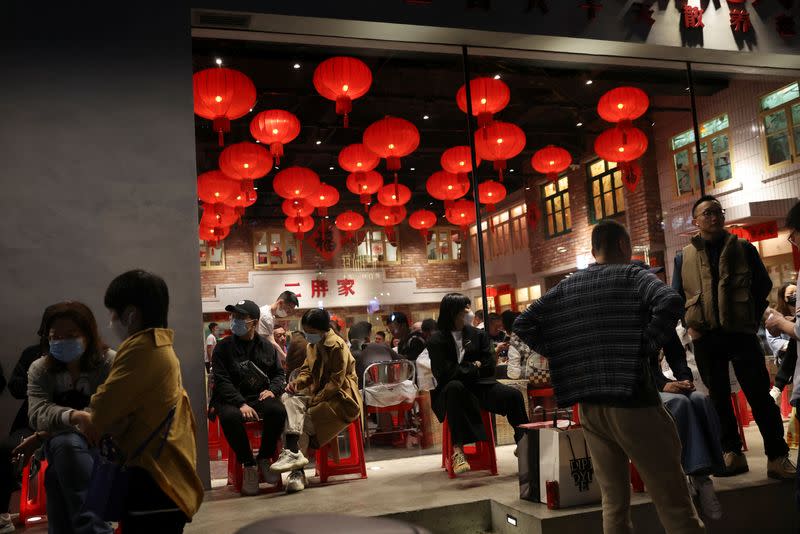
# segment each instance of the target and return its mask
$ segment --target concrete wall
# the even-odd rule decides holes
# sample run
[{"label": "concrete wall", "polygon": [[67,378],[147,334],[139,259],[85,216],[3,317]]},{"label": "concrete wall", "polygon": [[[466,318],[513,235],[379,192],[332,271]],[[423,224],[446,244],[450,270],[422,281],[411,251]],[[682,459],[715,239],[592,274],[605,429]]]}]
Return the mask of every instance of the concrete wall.
[{"label": "concrete wall", "polygon": [[[108,327],[109,316],[102,304],[105,289],[113,277],[131,268],[144,268],[165,277],[171,293],[170,325],[176,332],[175,348],[181,359],[184,384],[191,397],[198,425],[198,443],[206,442],[203,355],[197,233],[196,179],[191,79],[191,46],[188,9],[160,5],[158,16],[143,7],[131,5],[126,9],[63,3],[37,7],[29,2],[16,2],[3,8],[3,82],[0,86],[0,136],[3,230],[0,239],[3,291],[0,328],[5,334],[0,364],[8,375],[23,348],[33,342],[44,306],[65,299],[84,300],[96,314],[102,335],[112,345],[118,344]],[[7,395],[0,396],[0,432],[5,432],[19,404]],[[198,448],[198,472],[207,483],[209,467],[205,445]]]}]

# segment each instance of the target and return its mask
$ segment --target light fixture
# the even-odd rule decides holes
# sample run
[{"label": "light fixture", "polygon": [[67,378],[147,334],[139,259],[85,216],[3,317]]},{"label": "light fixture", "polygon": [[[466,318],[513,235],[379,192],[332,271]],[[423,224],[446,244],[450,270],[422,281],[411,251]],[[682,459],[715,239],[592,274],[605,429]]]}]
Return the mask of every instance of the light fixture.
[{"label": "light fixture", "polygon": [[530,190],[530,187],[526,187],[525,189],[526,191]]},{"label": "light fixture", "polygon": [[685,91],[689,91],[690,89],[690,87],[686,87],[685,90]]},{"label": "light fixture", "polygon": [[330,170],[334,170],[335,168],[334,166],[330,166],[329,169]]},{"label": "light fixture", "polygon": [[499,80],[501,78],[500,74],[496,74],[494,77],[495,80]]},{"label": "light fixture", "polygon": [[512,169],[509,169],[509,172],[513,173],[514,171],[513,167]]},{"label": "light fixture", "polygon": [[515,517],[508,514],[507,515],[507,523],[513,526],[517,526],[517,520]]},{"label": "light fixture", "polygon": [[258,187],[255,187],[252,189],[257,190],[258,190]]},{"label": "light fixture", "polygon": [[415,171],[415,167],[411,167],[410,169],[411,171]]},{"label": "light fixture", "polygon": [[260,143],[260,140],[257,140],[254,142],[259,143]]},{"label": "light fixture", "polygon": [[299,63],[295,63],[293,66],[294,69],[300,69],[301,67]]},{"label": "light fixture", "polygon": [[582,122],[578,122],[577,124],[576,122],[576,127],[582,127],[583,125],[583,123]]},{"label": "light fixture", "polygon": [[428,115],[424,115],[423,118],[423,120],[428,120],[430,117]]},{"label": "light fixture", "polygon": [[591,85],[593,84],[593,80],[589,79],[584,83],[587,85]]},{"label": "light fixture", "polygon": [[253,110],[253,108],[249,108],[249,112],[252,112]]},{"label": "light fixture", "polygon": [[321,140],[317,140],[315,144],[318,145],[319,145],[323,142]]},{"label": "light fixture", "polygon": [[216,57],[215,62],[218,66],[221,66],[222,64],[222,60],[221,58],[217,58]]}]

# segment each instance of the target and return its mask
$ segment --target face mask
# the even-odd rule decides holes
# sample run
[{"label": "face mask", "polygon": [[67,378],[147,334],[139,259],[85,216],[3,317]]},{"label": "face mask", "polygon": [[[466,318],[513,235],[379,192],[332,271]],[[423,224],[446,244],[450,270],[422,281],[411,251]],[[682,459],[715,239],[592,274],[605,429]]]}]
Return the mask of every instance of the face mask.
[{"label": "face mask", "polygon": [[310,333],[306,333],[306,338],[309,344],[315,344],[321,341],[322,337],[320,334]]},{"label": "face mask", "polygon": [[276,310],[275,315],[280,318],[284,318],[288,316],[288,312],[284,309],[280,307]]},{"label": "face mask", "polygon": [[243,319],[231,319],[231,330],[234,335],[241,337],[247,335],[248,331],[247,321]]},{"label": "face mask", "polygon": [[475,315],[473,311],[472,312],[471,310],[466,312],[464,320],[466,325],[468,325],[472,326],[473,324],[474,319]]},{"label": "face mask", "polygon": [[786,302],[791,306],[796,306],[796,294],[793,294],[786,297]]},{"label": "face mask", "polygon": [[85,345],[82,338],[70,338],[72,339],[55,340],[49,341],[50,350],[50,354],[57,360],[64,363],[69,363],[81,357],[85,351]]}]

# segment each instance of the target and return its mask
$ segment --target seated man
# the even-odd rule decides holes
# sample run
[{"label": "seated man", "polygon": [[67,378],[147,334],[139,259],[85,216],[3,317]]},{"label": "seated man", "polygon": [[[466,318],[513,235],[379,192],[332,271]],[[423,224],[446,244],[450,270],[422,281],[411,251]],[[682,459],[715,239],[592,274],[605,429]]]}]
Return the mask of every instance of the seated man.
[{"label": "seated man", "polygon": [[[277,443],[286,421],[286,412],[279,398],[285,386],[285,373],[280,363],[275,345],[255,333],[260,314],[259,307],[253,301],[245,300],[225,308],[231,315],[231,327],[232,335],[219,341],[214,350],[212,367],[214,384],[210,405],[219,415],[224,435],[237,458],[244,465],[241,495],[258,495],[259,467],[266,482],[276,483],[277,479],[269,470],[270,459],[276,451]],[[262,420],[261,444],[258,455],[254,458],[244,423]]]},{"label": "seated man", "polygon": [[414,361],[426,347],[426,342],[420,331],[411,331],[408,318],[403,312],[395,312],[391,314],[388,325],[394,339],[399,340],[396,350],[403,358]]},{"label": "seated man", "polygon": [[303,467],[309,462],[301,449],[308,449],[309,442],[316,449],[332,440],[352,422],[360,417],[362,408],[355,368],[355,361],[344,340],[330,328],[330,316],[326,310],[315,308],[306,311],[301,320],[301,326],[309,343],[306,358],[295,379],[287,385],[282,399],[287,413],[285,447],[278,460],[269,468],[276,473],[290,472],[286,489],[288,494],[303,490],[306,485]]}]

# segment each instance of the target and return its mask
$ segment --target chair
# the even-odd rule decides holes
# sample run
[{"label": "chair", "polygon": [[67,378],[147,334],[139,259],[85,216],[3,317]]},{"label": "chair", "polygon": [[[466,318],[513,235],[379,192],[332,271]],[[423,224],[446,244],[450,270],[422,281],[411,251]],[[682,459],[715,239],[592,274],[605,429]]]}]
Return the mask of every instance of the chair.
[{"label": "chair", "polygon": [[[410,432],[417,436],[419,445],[421,449],[422,430],[419,421],[414,418],[411,412],[417,404],[417,391],[415,379],[416,368],[413,362],[408,360],[395,360],[370,363],[363,372],[363,386],[362,393],[366,415],[386,413],[391,414],[392,427],[388,430],[381,430],[370,433],[369,425],[365,424],[365,430],[367,447],[371,447],[371,438],[377,435],[388,435],[399,434],[403,437]],[[387,406],[380,406],[369,403],[369,395],[373,390],[368,389],[376,387],[385,387],[387,392],[393,389],[400,390],[404,388],[414,391],[410,402],[403,402]],[[401,418],[405,421],[405,425],[400,425]],[[365,416],[365,422],[369,419]]]},{"label": "chair", "polygon": [[228,458],[227,442],[221,429],[221,424],[219,418],[215,417],[213,421],[208,418],[208,444],[209,458],[211,461],[220,460],[227,460]]},{"label": "chair", "polygon": [[45,474],[48,463],[46,459],[37,459],[33,456],[23,469],[19,519],[23,524],[27,526],[28,522],[39,522],[47,516],[46,508]]},{"label": "chair", "polygon": [[[231,485],[237,492],[241,491],[243,479],[243,468],[242,464],[238,459],[234,451],[225,442],[227,453],[228,462],[227,466],[228,470],[228,485]],[[245,427],[251,447],[255,452],[260,447],[261,439],[262,421],[256,421],[254,422],[246,422]],[[270,491],[283,490],[282,478],[274,487],[270,488]],[[280,453],[281,445],[279,442],[271,461],[275,461]],[[263,476],[259,469],[259,481],[264,483]]]},{"label": "chair", "polygon": [[363,443],[362,424],[359,419],[350,423],[348,427],[334,439],[345,439],[347,446],[342,448],[349,450],[349,456],[341,457],[337,460],[330,457],[332,445],[326,444],[316,451],[316,473],[322,483],[326,483],[329,477],[343,475],[358,474],[362,480],[367,477]]},{"label": "chair", "polygon": [[742,444],[743,451],[748,451],[748,447],[746,441],[743,429],[744,424],[743,421],[743,415],[740,409],[740,404],[736,393],[731,393],[731,399],[733,406],[734,413],[736,418],[740,437]]},{"label": "chair", "polygon": [[[498,474],[492,419],[491,415],[488,411],[481,410],[481,415],[483,423],[488,439],[487,441],[481,441],[471,445],[463,445],[463,451],[472,471],[481,470],[489,470],[492,476]],[[452,459],[454,449],[447,419],[444,420],[442,431],[442,467],[447,470],[450,479],[457,477],[453,470]]]}]

